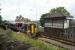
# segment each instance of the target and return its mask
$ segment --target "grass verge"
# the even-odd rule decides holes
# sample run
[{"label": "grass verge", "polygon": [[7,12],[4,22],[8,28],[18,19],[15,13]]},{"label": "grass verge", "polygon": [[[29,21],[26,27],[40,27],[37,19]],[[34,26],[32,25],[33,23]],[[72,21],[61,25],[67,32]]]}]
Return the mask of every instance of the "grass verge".
[{"label": "grass verge", "polygon": [[43,41],[36,39],[29,38],[28,36],[23,33],[18,33],[18,34],[15,32],[11,32],[9,35],[12,39],[21,41],[25,43],[32,44],[30,45],[35,46],[42,49],[43,50],[68,50],[64,48],[62,48],[60,46],[60,48],[57,46],[43,42]]}]

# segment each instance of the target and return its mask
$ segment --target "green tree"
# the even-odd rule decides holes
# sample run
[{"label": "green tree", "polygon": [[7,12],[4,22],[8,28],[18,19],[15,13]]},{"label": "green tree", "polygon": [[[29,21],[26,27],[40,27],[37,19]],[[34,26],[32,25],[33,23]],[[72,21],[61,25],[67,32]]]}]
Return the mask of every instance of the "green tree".
[{"label": "green tree", "polygon": [[43,14],[40,19],[40,24],[43,28],[44,26],[44,21],[45,23],[44,18],[47,14],[48,13],[44,14]]},{"label": "green tree", "polygon": [[0,24],[2,21],[2,16],[0,14]]},{"label": "green tree", "polygon": [[66,16],[70,16],[70,13],[63,7],[59,7],[51,9],[50,13],[61,13],[65,15]]}]

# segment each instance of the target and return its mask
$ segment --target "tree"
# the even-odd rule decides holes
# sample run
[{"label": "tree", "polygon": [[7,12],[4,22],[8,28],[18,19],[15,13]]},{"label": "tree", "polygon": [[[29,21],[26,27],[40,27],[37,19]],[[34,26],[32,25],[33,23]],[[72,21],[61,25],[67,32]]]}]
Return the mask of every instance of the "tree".
[{"label": "tree", "polygon": [[40,25],[43,26],[44,26],[44,19],[43,18],[44,17],[40,18]]},{"label": "tree", "polygon": [[0,14],[0,24],[2,21],[2,16]]},{"label": "tree", "polygon": [[70,13],[63,7],[59,7],[51,9],[50,13],[61,13],[65,15],[66,16],[70,16]]},{"label": "tree", "polygon": [[40,22],[41,26],[45,26],[44,25],[45,20],[44,22],[44,16],[45,16],[50,13],[50,14],[57,13],[61,13],[65,15],[66,16],[70,16],[70,13],[63,7],[59,7],[51,9],[49,13],[43,14],[42,15],[40,19]]},{"label": "tree", "polygon": [[44,26],[44,21],[45,23],[44,18],[47,14],[48,13],[44,14],[43,14],[40,19],[40,24],[43,28]]}]

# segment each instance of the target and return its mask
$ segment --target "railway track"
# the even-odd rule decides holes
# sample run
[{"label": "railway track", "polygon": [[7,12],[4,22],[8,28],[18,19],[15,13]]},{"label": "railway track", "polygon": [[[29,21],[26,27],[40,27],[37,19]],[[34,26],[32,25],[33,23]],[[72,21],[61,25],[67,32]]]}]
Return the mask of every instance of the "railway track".
[{"label": "railway track", "polygon": [[57,36],[53,36],[49,35],[51,36],[43,35],[46,33],[40,33],[40,37],[53,40],[60,42],[64,44],[75,46],[75,42],[74,42],[67,40],[59,38],[55,37]]},{"label": "railway track", "polygon": [[68,50],[75,50],[75,46],[65,44],[54,40],[45,38],[38,38],[38,39],[43,41],[47,43],[51,43],[50,44],[58,46],[60,48],[66,48]]},{"label": "railway track", "polygon": [[70,41],[60,39],[52,37],[44,36],[40,36],[42,37],[37,38],[47,43],[49,43],[60,47],[69,49],[70,50],[75,50],[75,43],[74,43]]},{"label": "railway track", "polygon": [[56,37],[52,37],[42,36],[42,38],[44,38],[54,40],[60,42],[64,44],[75,46],[75,42],[70,41],[62,39],[60,39]]}]

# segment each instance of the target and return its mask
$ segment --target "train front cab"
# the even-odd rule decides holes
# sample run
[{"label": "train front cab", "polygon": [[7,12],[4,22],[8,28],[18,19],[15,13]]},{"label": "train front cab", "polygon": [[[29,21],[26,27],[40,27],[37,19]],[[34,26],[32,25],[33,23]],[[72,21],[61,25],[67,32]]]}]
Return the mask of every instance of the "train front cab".
[{"label": "train front cab", "polygon": [[36,23],[24,23],[26,24],[21,23],[17,23],[16,26],[17,26],[17,30],[18,30],[25,33],[29,36],[32,37],[32,36],[36,36],[36,35],[38,32],[38,28]]},{"label": "train front cab", "polygon": [[36,36],[37,32],[38,34],[38,29],[37,24],[31,23],[32,24],[27,24],[27,34],[32,37],[32,36]]}]

